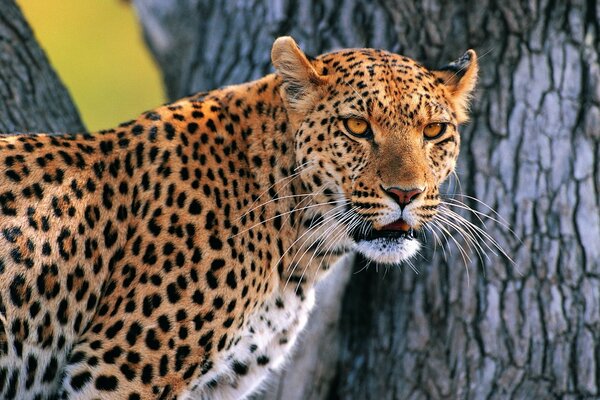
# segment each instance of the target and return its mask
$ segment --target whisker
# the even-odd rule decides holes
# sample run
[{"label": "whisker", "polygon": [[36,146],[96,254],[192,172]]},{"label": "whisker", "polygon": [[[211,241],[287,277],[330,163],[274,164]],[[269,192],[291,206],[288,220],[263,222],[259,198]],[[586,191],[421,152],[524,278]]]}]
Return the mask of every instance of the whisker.
[{"label": "whisker", "polygon": [[[464,198],[474,201],[487,209],[493,213],[498,219],[502,221],[507,225],[509,225],[508,221],[507,221],[492,207],[486,203],[479,199],[475,197],[469,195],[457,193],[447,193],[446,196],[453,196],[457,195]],[[459,201],[459,200],[450,197],[445,200],[452,200]],[[461,203],[466,206],[465,202]]]},{"label": "whisker", "polygon": [[372,264],[372,260],[368,259],[365,260],[367,261],[366,263],[361,269],[355,272],[354,271],[354,276],[355,275],[367,269]]},{"label": "whisker", "polygon": [[[286,250],[281,256],[277,262],[269,275],[269,278],[272,271],[276,270],[283,259],[294,246],[297,243],[305,236],[313,231],[317,229],[324,224],[336,218],[337,214],[344,211],[342,210],[337,210],[346,206],[346,204],[341,204],[327,211],[322,215],[324,218],[316,225],[308,229],[293,242]],[[328,214],[333,213],[334,213],[325,217]]]},{"label": "whisker", "polygon": [[275,202],[286,199],[302,197],[309,197],[307,196],[313,197],[317,194],[315,193],[307,193],[309,194],[304,194],[288,195],[275,198],[269,200],[254,207],[249,210],[246,211],[246,214],[259,208],[267,205],[273,202]]},{"label": "whisker", "polygon": [[436,215],[436,217],[447,225],[453,228],[465,241],[468,247],[475,250],[483,265],[483,257],[484,255],[489,261],[489,257],[482,247],[474,237],[467,226],[464,228],[456,222],[452,220],[448,217],[441,214]]},{"label": "whisker", "polygon": [[[446,252],[446,248],[451,255],[451,250],[449,240],[443,233],[435,224],[428,224],[430,225],[426,225],[431,231],[440,241],[440,247],[442,250],[444,259],[448,261],[448,255]],[[442,241],[443,238],[445,242]],[[436,231],[435,229],[437,229],[437,233]],[[441,236],[441,238],[438,237]]]},{"label": "whisker", "polygon": [[[325,231],[320,233],[315,240],[312,241],[312,243],[319,241],[326,233],[332,229],[336,229],[337,227],[342,226],[345,221],[351,214],[356,207],[345,211],[337,220],[337,224],[332,225],[332,226],[327,228]],[[298,259],[298,263],[300,261],[311,247],[312,244],[304,245],[305,250],[302,254],[302,256]],[[318,231],[316,231],[308,237],[305,243],[309,241],[314,235],[318,233]],[[294,261],[297,255],[297,253],[291,261],[292,262]]]},{"label": "whisker", "polygon": [[[300,170],[296,172],[277,181],[264,190],[250,205],[252,208],[256,202],[271,189],[278,184],[282,182],[288,180],[276,193],[277,194],[286,186],[290,183],[303,172],[304,172],[310,168],[305,168],[304,170]],[[310,160],[296,167],[295,170],[302,168],[313,161]],[[247,211],[238,218],[238,220],[242,218],[250,212],[255,208]],[[308,166],[313,168],[314,166]]]},{"label": "whisker", "polygon": [[497,255],[496,251],[488,244],[488,241],[505,257],[516,267],[516,264],[512,258],[506,253],[502,247],[492,236],[482,229],[465,218],[451,210],[447,209],[446,208],[446,212],[453,217],[456,221],[461,223],[469,229],[473,231],[473,233],[477,235],[488,249],[493,253]]},{"label": "whisker", "polygon": [[[328,253],[333,250],[333,245],[344,235],[349,237],[351,232],[357,227],[365,223],[355,212],[352,217],[345,226],[343,230],[339,233],[337,235],[332,242],[325,251],[325,255],[327,255],[327,263],[331,265],[331,253]],[[326,259],[323,255],[322,262]]]},{"label": "whisker", "polygon": [[443,256],[444,259],[447,260],[444,247],[438,235],[433,229],[433,228],[428,225],[424,225],[424,228],[429,232],[430,232],[434,240],[433,241],[434,245],[433,254],[435,256],[438,246],[439,245],[442,250]]},{"label": "whisker", "polygon": [[[333,239],[328,240],[331,242],[328,248],[322,257],[317,269],[315,269],[314,275],[316,275],[321,267],[323,261],[327,252],[332,245],[336,243],[339,238],[345,233],[345,226],[346,220],[352,221],[356,217],[354,213],[347,212],[345,218],[339,221],[338,225],[331,229],[331,227],[321,234],[317,240],[324,237],[328,236]],[[315,256],[325,244],[322,241],[317,248],[313,250],[313,254],[309,260],[306,264],[299,281],[297,286],[295,290],[297,291],[304,277],[306,271],[310,266]],[[299,260],[299,261],[305,256],[306,251]],[[340,232],[336,233],[339,228]]]},{"label": "whisker", "polygon": [[[469,286],[470,284],[470,276],[468,268],[468,265],[472,260],[464,249],[460,244],[443,225],[439,224],[439,221],[435,220],[431,220],[432,226],[437,226],[440,231],[445,233],[446,237],[450,239],[454,242],[462,257],[467,275],[467,280]],[[467,260],[470,262],[468,264]]]},{"label": "whisker", "polygon": [[255,224],[250,227],[235,234],[230,236],[229,238],[233,238],[238,236],[256,227],[264,224],[279,217],[295,212],[301,211],[312,208],[317,207],[345,202],[347,200],[335,200],[328,202],[315,204],[303,207],[299,209],[293,209],[291,210],[266,219],[266,220],[260,222]]},{"label": "whisker", "polygon": [[[300,261],[304,256],[311,246],[310,244],[302,247],[306,248],[297,262],[294,262],[299,253],[296,253],[290,262],[291,267],[293,264],[293,269],[289,275],[284,286],[284,291],[286,287],[300,262]],[[354,209],[347,210],[342,214],[342,218],[346,218]],[[314,235],[318,233],[318,230],[315,230],[305,241],[306,244]],[[302,281],[306,268],[308,268],[308,264],[304,269],[300,280],[296,289],[297,290]],[[317,240],[324,234],[322,233],[317,236]]]},{"label": "whisker", "polygon": [[[296,206],[294,206],[293,210],[297,210],[299,207],[303,207],[303,203],[308,199],[310,201],[306,204],[313,202],[313,201],[317,195],[321,193],[324,188],[323,188],[315,192],[310,194],[310,197],[306,197],[300,200]],[[282,223],[282,226],[285,225],[292,215],[292,212],[285,217],[285,218]],[[295,221],[297,222],[302,218],[299,218]]]},{"label": "whisker", "polygon": [[405,259],[407,260],[404,260],[407,265],[414,271],[417,276],[418,274],[419,276],[420,272],[415,265],[410,259]]},{"label": "whisker", "polygon": [[458,200],[454,199],[445,199],[440,203],[452,207],[457,207],[465,210],[474,214],[483,225],[485,225],[483,218],[485,218],[499,224],[504,228],[509,230],[514,234],[509,225],[508,222],[502,219],[498,219],[491,216],[480,211],[476,210],[464,203]]}]

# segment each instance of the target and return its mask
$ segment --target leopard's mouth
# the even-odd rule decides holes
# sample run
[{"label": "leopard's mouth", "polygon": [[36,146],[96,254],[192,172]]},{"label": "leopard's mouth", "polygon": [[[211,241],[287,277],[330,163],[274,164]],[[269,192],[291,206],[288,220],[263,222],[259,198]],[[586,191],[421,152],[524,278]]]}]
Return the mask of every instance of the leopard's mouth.
[{"label": "leopard's mouth", "polygon": [[366,258],[382,264],[398,264],[414,256],[418,251],[420,247],[420,243],[415,237],[415,231],[404,219],[399,219],[378,229],[373,228],[365,232],[364,230],[355,230],[352,235],[356,243],[355,248],[359,253],[363,254]]},{"label": "leopard's mouth", "polygon": [[353,237],[355,241],[370,241],[380,239],[415,239],[415,230],[405,221],[401,217],[399,219],[378,229],[373,228],[366,232],[359,230],[354,233]]}]

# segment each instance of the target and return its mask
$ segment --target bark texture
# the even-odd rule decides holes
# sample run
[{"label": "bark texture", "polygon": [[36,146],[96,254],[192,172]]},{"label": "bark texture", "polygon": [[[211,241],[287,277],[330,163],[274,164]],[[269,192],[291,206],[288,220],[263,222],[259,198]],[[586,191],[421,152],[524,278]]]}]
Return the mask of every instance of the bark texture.
[{"label": "bark texture", "polygon": [[82,131],[84,127],[70,96],[50,65],[46,56],[37,43],[30,27],[24,19],[20,10],[13,0],[0,0],[0,133],[27,132],[73,132]]},{"label": "bark texture", "polygon": [[[243,1],[189,0],[134,0],[149,45],[163,71],[169,97],[174,98],[196,91],[256,78],[270,71],[269,53],[273,38],[287,33],[295,37],[307,52],[315,54],[340,47],[383,47],[437,66],[455,58],[468,48],[476,48],[481,60],[481,82],[473,107],[471,123],[463,128],[462,154],[458,170],[463,192],[490,205],[506,220],[514,233],[498,224],[488,222],[484,228],[515,261],[493,254],[479,259],[473,250],[465,262],[452,241],[444,250],[431,251],[417,264],[418,274],[409,269],[384,272],[374,266],[352,276],[341,307],[331,307],[327,318],[335,334],[322,336],[332,351],[319,354],[323,342],[307,337],[297,354],[323,361],[324,368],[301,374],[299,364],[292,364],[264,398],[292,399],[301,386],[306,399],[434,399],[576,398],[600,396],[600,96],[599,34],[600,6],[596,1],[456,1],[350,0],[332,1],[264,0]],[[464,201],[479,212],[497,218],[488,208],[465,196]],[[460,234],[453,235],[459,244],[466,245]],[[471,213],[465,216],[478,223]]]}]

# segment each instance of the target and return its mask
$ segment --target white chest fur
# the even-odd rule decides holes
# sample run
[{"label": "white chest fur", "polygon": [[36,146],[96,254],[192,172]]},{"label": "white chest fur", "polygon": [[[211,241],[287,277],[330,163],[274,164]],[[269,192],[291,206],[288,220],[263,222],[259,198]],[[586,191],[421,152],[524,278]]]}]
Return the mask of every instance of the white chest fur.
[{"label": "white chest fur", "polygon": [[286,290],[276,292],[255,312],[249,316],[245,328],[239,333],[239,341],[215,360],[213,369],[192,385],[192,390],[181,397],[185,399],[195,399],[234,400],[243,399],[257,389],[263,382],[270,372],[280,367],[293,346],[299,333],[303,330],[314,303],[314,289],[306,290],[304,300],[295,294],[291,284]]}]

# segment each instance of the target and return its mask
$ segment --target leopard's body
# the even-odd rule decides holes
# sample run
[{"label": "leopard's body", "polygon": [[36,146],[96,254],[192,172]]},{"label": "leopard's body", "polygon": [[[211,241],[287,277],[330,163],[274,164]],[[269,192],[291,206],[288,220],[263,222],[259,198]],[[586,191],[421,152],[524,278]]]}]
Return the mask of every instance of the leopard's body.
[{"label": "leopard's body", "polygon": [[[0,398],[136,399],[185,398],[241,399],[250,394],[271,370],[280,366],[306,321],[314,301],[313,284],[326,274],[330,266],[349,251],[357,250],[379,262],[396,263],[413,255],[419,245],[393,222],[416,229],[433,217],[438,200],[437,187],[453,169],[460,141],[454,125],[464,120],[466,99],[475,82],[476,64],[473,53],[446,71],[431,72],[407,58],[382,51],[363,49],[328,54],[309,61],[289,37],[277,40],[272,55],[278,73],[253,82],[196,95],[143,114],[136,120],[97,134],[56,135],[32,134],[5,136],[0,139]],[[439,138],[424,141],[421,128],[433,121],[449,125]],[[368,121],[371,137],[347,132],[348,118]],[[423,193],[404,205],[394,193],[417,186]]]}]

